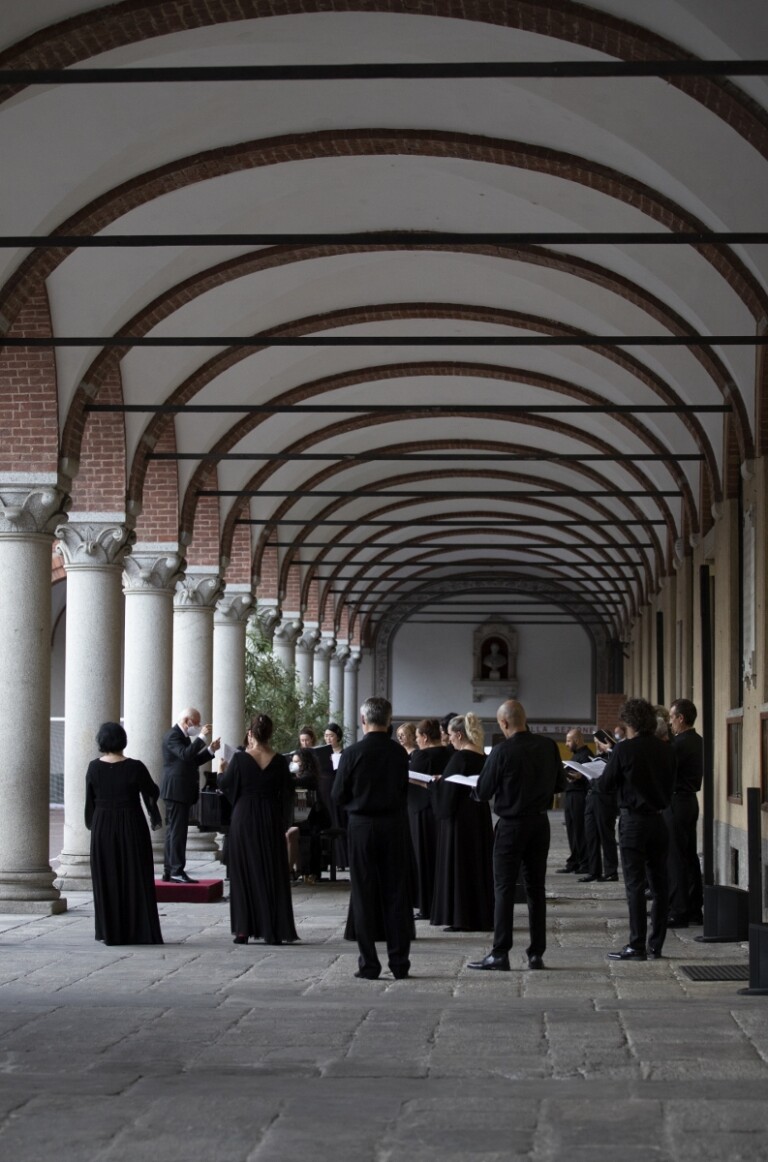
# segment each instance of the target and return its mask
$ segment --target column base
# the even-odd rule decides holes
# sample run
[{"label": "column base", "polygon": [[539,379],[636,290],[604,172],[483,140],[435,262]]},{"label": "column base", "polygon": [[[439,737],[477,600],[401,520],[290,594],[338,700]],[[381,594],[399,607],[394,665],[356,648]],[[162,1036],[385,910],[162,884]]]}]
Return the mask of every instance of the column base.
[{"label": "column base", "polygon": [[59,865],[53,885],[58,889],[67,888],[72,891],[82,891],[89,892],[93,891],[89,855],[61,852]]},{"label": "column base", "polygon": [[67,911],[67,900],[62,897],[52,900],[5,900],[0,897],[0,915],[54,915],[61,914]]},{"label": "column base", "polygon": [[[44,906],[43,910],[48,911],[50,905],[56,905],[60,900],[60,893],[53,885],[54,871],[48,867],[42,870],[23,872],[10,872],[0,873],[0,912],[26,911],[31,910],[25,906],[39,904]],[[54,911],[66,910],[66,901],[63,908],[53,908]]]},{"label": "column base", "polygon": [[196,827],[191,825],[188,832],[186,850],[188,859],[205,859],[216,858],[218,854],[215,833],[198,831]]}]

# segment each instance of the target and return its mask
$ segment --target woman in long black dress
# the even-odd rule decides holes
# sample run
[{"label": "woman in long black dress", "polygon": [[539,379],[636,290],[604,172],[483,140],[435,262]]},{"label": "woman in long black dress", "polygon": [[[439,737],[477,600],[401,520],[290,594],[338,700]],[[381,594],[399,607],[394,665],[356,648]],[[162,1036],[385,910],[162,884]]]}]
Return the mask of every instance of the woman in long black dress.
[{"label": "woman in long black dress", "polygon": [[292,906],[290,876],[285,837],[290,821],[293,796],[293,786],[286,758],[269,747],[274,725],[268,715],[257,715],[252,720],[245,751],[235,753],[224,773],[219,776],[219,786],[233,806],[228,845],[231,925],[235,943],[246,944],[249,937],[262,938],[268,945],[297,940]]},{"label": "woman in long black dress", "polygon": [[[408,817],[417,870],[416,898],[415,903],[417,908],[416,919],[430,919],[434,884],[436,849],[436,827],[427,784],[411,780],[408,793]],[[416,740],[418,749],[411,754],[408,765],[411,771],[434,776],[442,774],[452,753],[449,748],[441,744],[439,720],[435,719],[424,719],[416,726]]]},{"label": "woman in long black dress", "polygon": [[472,787],[447,781],[452,774],[470,776],[479,774],[485,762],[482,723],[473,713],[452,718],[447,728],[453,752],[440,780],[428,788],[437,825],[437,846],[435,884],[430,923],[435,926],[444,925],[446,931],[492,931],[494,907],[492,864],[493,832],[489,803],[473,800]]},{"label": "woman in long black dress", "polygon": [[141,807],[143,799],[154,831],[163,825],[158,806],[159,790],[143,762],[124,756],[127,737],[121,723],[107,722],[100,727],[96,740],[101,757],[90,762],[86,776],[85,823],[91,834],[90,857],[95,916],[95,938],[109,945],[162,943],[155,891],[152,845],[146,820]]}]

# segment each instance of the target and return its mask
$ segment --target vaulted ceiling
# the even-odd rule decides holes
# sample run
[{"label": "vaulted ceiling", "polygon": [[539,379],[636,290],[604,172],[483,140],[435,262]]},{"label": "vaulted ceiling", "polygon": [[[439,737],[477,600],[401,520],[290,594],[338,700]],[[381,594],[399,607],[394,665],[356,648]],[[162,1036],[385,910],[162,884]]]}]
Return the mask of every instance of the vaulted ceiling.
[{"label": "vaulted ceiling", "polygon": [[[180,236],[169,244],[102,247],[7,246],[0,251],[0,314],[7,329],[44,287],[54,336],[93,340],[54,348],[61,457],[84,465],[90,405],[177,405],[171,412],[123,411],[127,505],[151,531],[152,466],[172,464],[178,476],[178,536],[194,550],[201,504],[215,505],[221,559],[229,559],[236,530],[249,530],[256,578],[267,546],[276,554],[282,586],[292,565],[338,623],[342,611],[369,637],[378,623],[428,609],[440,616],[444,594],[494,588],[617,637],[712,518],[712,506],[736,493],[740,464],[761,452],[762,347],[768,313],[768,247],[754,242],[680,243],[674,235],[765,231],[768,142],[768,84],[758,70],[746,76],[516,76],[141,80],[7,85],[0,91],[3,235]],[[362,0],[221,0],[103,5],[74,0],[3,1],[0,69],[149,68],[395,64],[598,62],[751,60],[768,57],[768,8],[762,0],[607,0],[602,4]],[[227,244],[221,235],[293,236]],[[628,235],[668,235],[653,245]]]}]

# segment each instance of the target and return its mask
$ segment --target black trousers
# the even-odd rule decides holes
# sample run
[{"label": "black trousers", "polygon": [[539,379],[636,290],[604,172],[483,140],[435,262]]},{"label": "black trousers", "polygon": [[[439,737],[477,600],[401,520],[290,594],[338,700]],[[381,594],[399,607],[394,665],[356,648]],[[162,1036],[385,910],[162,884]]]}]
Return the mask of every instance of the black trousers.
[{"label": "black trousers", "polygon": [[585,829],[585,812],[587,795],[586,791],[568,789],[565,793],[564,804],[564,812],[567,835],[571,854],[566,862],[566,866],[576,871],[587,870],[587,853]]},{"label": "black trousers", "polygon": [[550,826],[547,812],[536,815],[511,819],[499,819],[495,831],[493,855],[494,881],[494,934],[493,955],[498,956],[508,953],[513,943],[513,921],[516,887],[521,869],[528,907],[530,941],[526,951],[528,956],[543,955],[546,949],[546,908],[545,879],[550,840]]},{"label": "black trousers", "polygon": [[177,876],[185,869],[188,822],[190,808],[189,804],[171,800],[165,800],[166,820],[166,825],[164,848],[164,873]]},{"label": "black trousers", "polygon": [[[668,878],[667,874],[668,842],[668,830],[662,814],[642,815],[621,810],[619,824],[619,842],[629,914],[630,933],[629,946],[641,952],[647,948],[655,952],[661,952],[667,930],[668,906]],[[646,878],[652,893],[651,930],[648,936],[647,905],[645,896]]]},{"label": "black trousers", "polygon": [[390,970],[397,976],[407,972],[410,966],[409,956],[412,922],[412,912],[407,879],[408,857],[406,846],[407,831],[404,818],[398,817],[375,817],[350,814],[348,818],[348,844],[350,867],[351,904],[361,972],[372,977],[380,975],[381,967],[375,944],[376,917],[382,914]]},{"label": "black trousers", "polygon": [[672,803],[664,815],[669,832],[669,859],[668,863],[670,912],[676,917],[687,918],[691,916],[697,917],[702,913],[703,899],[702,874],[697,849],[697,824],[699,813],[698,799],[695,793],[678,793],[673,796]]},{"label": "black trousers", "polygon": [[618,851],[615,833],[617,810],[615,797],[590,790],[586,797],[584,824],[588,871],[591,876],[615,875],[618,870]]}]

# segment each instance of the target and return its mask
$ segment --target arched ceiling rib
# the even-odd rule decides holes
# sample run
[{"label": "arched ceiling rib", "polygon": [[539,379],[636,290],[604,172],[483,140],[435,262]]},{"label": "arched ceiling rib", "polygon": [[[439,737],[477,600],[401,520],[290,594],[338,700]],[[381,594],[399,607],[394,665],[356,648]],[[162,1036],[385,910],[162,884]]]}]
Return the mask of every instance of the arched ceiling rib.
[{"label": "arched ceiling rib", "polygon": [[[768,127],[766,78],[515,80],[488,77],[479,81],[350,82],[29,88],[0,91],[0,136],[10,205],[9,234],[434,230],[434,244],[266,246],[0,251],[0,327],[8,329],[25,303],[45,286],[55,335],[211,336],[211,348],[76,348],[56,350],[63,455],[70,463],[91,452],[85,434],[99,400],[178,406],[177,414],[126,416],[127,498],[151,509],[147,475],[153,449],[177,448],[179,461],[179,539],[195,546],[196,521],[221,528],[220,560],[228,558],[238,521],[249,520],[256,575],[265,545],[273,545],[284,589],[290,573],[335,624],[348,615],[369,641],[426,606],[449,617],[457,574],[470,586],[532,601],[531,608],[563,611],[598,640],[621,636],[692,535],[709,527],[706,506],[732,494],[735,459],[751,459],[763,385],[753,347],[644,345],[507,348],[459,343],[491,336],[751,335],[768,317],[768,249],[757,246],[493,246],[440,240],[445,231],[758,230],[763,226]],[[9,13],[0,66],[286,63],[409,60],[681,59],[766,56],[768,25],[759,0],[709,6],[674,0],[639,11],[629,0],[607,0],[599,5],[425,0],[416,15],[406,0],[225,0],[81,5],[77,0],[42,0]],[[378,337],[382,348],[273,348],[258,339],[293,335]],[[194,413],[191,405],[292,406],[275,414]],[[455,346],[424,351],[423,336],[452,340]],[[216,341],[236,334],[255,337],[247,349]],[[300,412],[301,403],[352,410]],[[545,409],[565,402],[583,410],[559,414]],[[635,412],[587,412],[598,403]],[[277,460],[230,459],[268,452]]]}]

